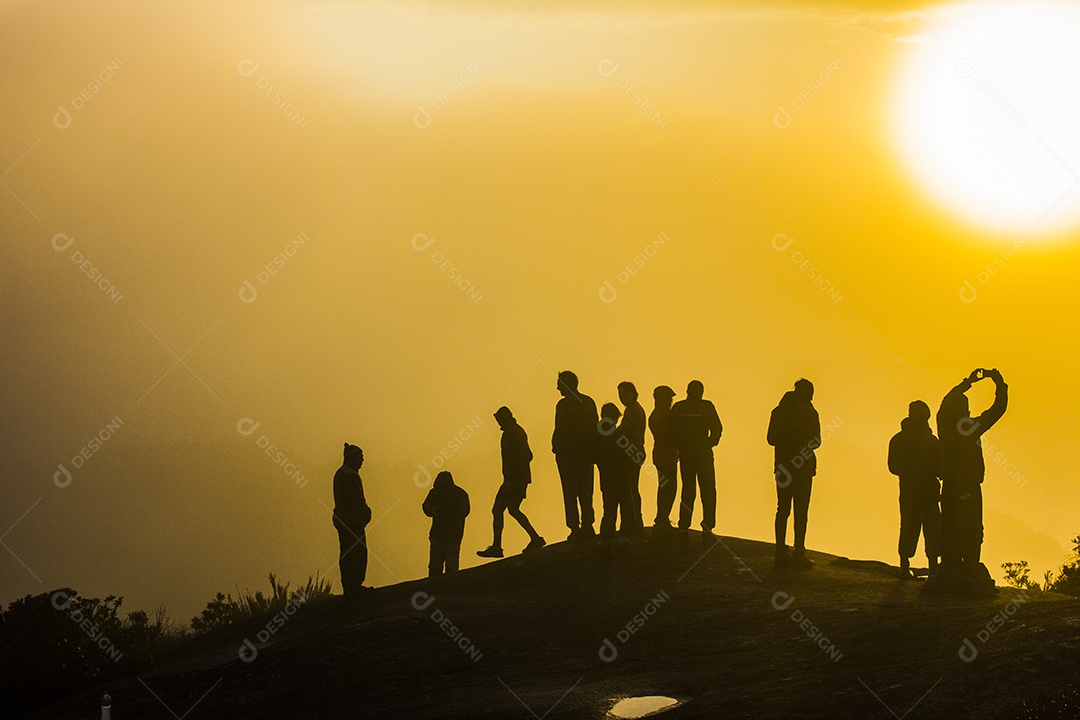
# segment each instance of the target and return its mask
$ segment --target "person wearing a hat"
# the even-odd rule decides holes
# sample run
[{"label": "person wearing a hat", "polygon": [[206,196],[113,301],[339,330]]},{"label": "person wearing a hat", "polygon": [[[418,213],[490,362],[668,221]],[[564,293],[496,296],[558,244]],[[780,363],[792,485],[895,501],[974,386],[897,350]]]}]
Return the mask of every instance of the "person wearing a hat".
[{"label": "person wearing a hat", "polygon": [[335,505],[333,512],[333,523],[339,538],[339,564],[343,593],[347,599],[354,599],[365,590],[364,583],[367,564],[367,550],[365,529],[371,518],[371,511],[366,502],[359,470],[364,460],[363,451],[357,446],[345,442],[343,453],[344,457],[342,466],[336,471],[333,481],[333,489]]},{"label": "person wearing a hat", "polygon": [[476,553],[480,557],[503,558],[502,539],[505,512],[515,519],[529,535],[530,541],[524,551],[532,551],[542,547],[547,543],[536,531],[520,508],[531,480],[530,464],[533,457],[525,430],[518,424],[509,408],[502,406],[493,414],[502,430],[501,449],[503,482],[497,493],[493,507],[493,544],[486,549]]},{"label": "person wearing a hat", "polygon": [[654,522],[654,532],[673,530],[670,518],[677,491],[677,474],[678,452],[671,438],[669,430],[670,413],[675,392],[670,386],[662,385],[653,390],[654,408],[648,419],[648,426],[653,438],[652,462],[656,469],[658,482],[657,495],[657,513]]}]

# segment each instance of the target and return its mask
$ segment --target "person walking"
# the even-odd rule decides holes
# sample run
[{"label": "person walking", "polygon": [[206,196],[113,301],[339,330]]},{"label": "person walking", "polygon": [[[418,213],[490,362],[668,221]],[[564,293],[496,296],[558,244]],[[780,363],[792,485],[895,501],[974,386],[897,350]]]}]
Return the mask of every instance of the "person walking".
[{"label": "person walking", "polygon": [[509,513],[529,535],[530,541],[525,548],[526,552],[537,550],[547,543],[536,531],[520,507],[526,496],[527,488],[531,481],[530,463],[533,457],[525,430],[520,426],[508,407],[502,406],[493,414],[502,431],[501,450],[503,482],[497,493],[492,510],[493,518],[493,542],[487,549],[477,552],[478,557],[503,558],[502,537],[504,525],[504,513]]}]

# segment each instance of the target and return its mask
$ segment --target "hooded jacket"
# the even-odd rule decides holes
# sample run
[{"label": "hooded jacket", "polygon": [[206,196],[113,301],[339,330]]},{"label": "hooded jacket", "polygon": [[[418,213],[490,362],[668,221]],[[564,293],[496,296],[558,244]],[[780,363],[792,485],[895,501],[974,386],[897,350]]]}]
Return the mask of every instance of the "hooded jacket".
[{"label": "hooded jacket", "polygon": [[438,475],[422,506],[423,512],[433,520],[428,538],[433,542],[452,544],[461,544],[466,518],[470,512],[470,504],[467,492],[462,488],[454,483],[453,478],[447,475]]},{"label": "hooded jacket", "polygon": [[771,414],[767,435],[767,443],[774,447],[774,464],[777,469],[783,468],[790,473],[816,475],[816,450],[821,444],[821,434],[819,416],[811,402],[800,399],[794,391],[787,391]]},{"label": "hooded jacket", "polygon": [[888,467],[891,473],[905,479],[930,480],[936,481],[940,474],[941,452],[939,440],[934,436],[928,423],[921,423],[910,417],[902,419],[901,430],[890,441],[888,455]]},{"label": "hooded jacket", "polygon": [[519,485],[528,485],[531,481],[531,471],[530,464],[533,457],[525,430],[514,420],[502,431],[501,445],[502,471],[504,482]]}]

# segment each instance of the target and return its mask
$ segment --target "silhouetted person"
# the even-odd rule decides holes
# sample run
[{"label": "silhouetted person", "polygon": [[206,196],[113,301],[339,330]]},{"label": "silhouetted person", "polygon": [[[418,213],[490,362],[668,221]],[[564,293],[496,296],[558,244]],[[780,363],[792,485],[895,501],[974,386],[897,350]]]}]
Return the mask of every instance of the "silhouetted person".
[{"label": "silhouetted person", "polygon": [[621,531],[624,536],[637,528],[633,518],[634,509],[630,488],[630,467],[617,425],[621,414],[615,403],[605,403],[601,409],[601,418],[599,424],[599,438],[596,458],[600,476],[600,486],[603,503],[603,512],[600,528],[599,539],[601,547],[605,547],[612,539],[616,532],[616,523],[621,515]]},{"label": "silhouetted person", "polygon": [[924,401],[915,401],[909,404],[909,414],[901,423],[901,431],[890,440],[888,455],[888,466],[891,473],[899,477],[900,529],[898,547],[901,577],[911,579],[910,560],[915,554],[921,532],[931,575],[936,569],[940,552],[940,488],[939,477],[941,461],[940,445],[929,425],[931,410]]},{"label": "silhouetted person", "polygon": [[[986,474],[980,438],[1006,413],[1009,389],[997,369],[985,370],[977,369],[946,394],[937,413],[938,432],[941,448],[942,567],[948,566],[958,569],[990,589],[994,583],[980,561],[983,534],[981,485]],[[991,378],[995,384],[995,398],[991,407],[978,417],[972,419],[966,392],[974,383],[984,378]]]},{"label": "silhouetted person", "polygon": [[674,404],[670,413],[669,426],[670,436],[678,452],[682,478],[681,504],[679,516],[680,541],[685,541],[691,522],[698,485],[700,489],[703,516],[702,527],[704,543],[711,542],[715,525],[716,489],[713,449],[719,442],[722,432],[722,425],[713,403],[703,399],[703,384],[695,379],[687,385],[687,398]]},{"label": "silhouetted person", "polygon": [[365,589],[363,585],[367,564],[367,551],[365,529],[371,518],[371,511],[366,502],[359,471],[364,459],[362,449],[345,442],[343,453],[344,457],[343,464],[335,473],[333,481],[334,502],[333,523],[338,532],[339,540],[339,565],[343,592],[346,598],[354,598]]},{"label": "silhouetted person", "polygon": [[[817,467],[815,450],[822,444],[819,417],[812,403],[814,388],[809,380],[799,379],[792,390],[785,393],[777,407],[772,411],[767,436],[768,443],[774,447],[774,477],[776,482],[778,502],[774,525],[775,535],[775,563],[778,568],[787,565],[804,568],[811,568],[814,562],[805,556],[805,538],[812,483]],[[792,511],[794,505],[794,555],[789,557],[786,544],[787,521]]]},{"label": "silhouetted person", "polygon": [[618,427],[619,443],[623,450],[627,465],[627,478],[629,497],[632,504],[631,510],[628,514],[630,531],[634,532],[643,528],[643,520],[641,510],[641,498],[639,485],[641,468],[647,456],[645,450],[646,414],[638,399],[638,392],[632,382],[624,381],[617,386],[619,398],[625,409]]},{"label": "silhouetted person", "polygon": [[470,506],[468,494],[464,489],[456,485],[450,472],[442,471],[437,474],[432,487],[422,505],[423,512],[432,519],[429,538],[430,543],[429,578],[444,573],[456,572],[459,568],[459,554],[466,518],[470,512]]},{"label": "silhouetted person", "polygon": [[678,452],[670,436],[669,425],[672,403],[675,393],[669,386],[658,386],[653,390],[654,408],[648,419],[648,425],[653,437],[652,461],[657,473],[658,480],[657,497],[657,513],[654,523],[654,531],[672,530],[670,517],[676,495],[677,483]]},{"label": "silhouetted person", "polygon": [[596,405],[592,398],[579,392],[577,376],[571,370],[558,373],[557,386],[562,398],[556,405],[554,430],[552,437],[552,450],[555,455],[563,493],[566,523],[572,540],[586,539],[594,535],[594,514],[593,505],[594,471],[598,418]]},{"label": "silhouetted person", "polygon": [[502,538],[505,511],[515,519],[529,535],[530,541],[524,551],[529,551],[541,548],[546,544],[544,539],[538,534],[520,508],[531,480],[530,464],[533,456],[529,446],[526,432],[517,422],[509,408],[503,406],[498,409],[494,416],[502,430],[501,449],[503,482],[497,493],[493,507],[493,544],[486,549],[476,553],[482,557],[503,557]]}]

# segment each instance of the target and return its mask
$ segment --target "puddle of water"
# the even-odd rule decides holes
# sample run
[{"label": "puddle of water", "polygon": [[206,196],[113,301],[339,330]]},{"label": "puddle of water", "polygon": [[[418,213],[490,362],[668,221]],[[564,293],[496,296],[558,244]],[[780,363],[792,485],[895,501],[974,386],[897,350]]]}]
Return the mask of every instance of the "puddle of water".
[{"label": "puddle of water", "polygon": [[645,696],[622,699],[609,711],[612,716],[623,719],[631,719],[640,718],[664,711],[678,705],[679,701],[673,698],[662,696]]}]

